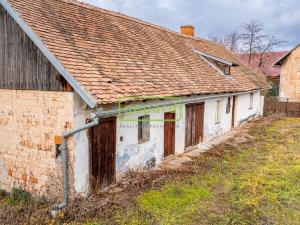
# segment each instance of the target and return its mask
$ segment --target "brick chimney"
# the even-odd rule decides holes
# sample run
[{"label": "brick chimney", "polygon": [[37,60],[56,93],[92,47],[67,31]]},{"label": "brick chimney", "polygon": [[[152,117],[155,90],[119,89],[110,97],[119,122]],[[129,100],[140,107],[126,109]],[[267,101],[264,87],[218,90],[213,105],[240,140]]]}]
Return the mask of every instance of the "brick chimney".
[{"label": "brick chimney", "polygon": [[184,34],[190,36],[195,36],[195,30],[193,26],[189,25],[184,25],[186,26],[182,26],[180,27],[181,33],[182,34]]}]

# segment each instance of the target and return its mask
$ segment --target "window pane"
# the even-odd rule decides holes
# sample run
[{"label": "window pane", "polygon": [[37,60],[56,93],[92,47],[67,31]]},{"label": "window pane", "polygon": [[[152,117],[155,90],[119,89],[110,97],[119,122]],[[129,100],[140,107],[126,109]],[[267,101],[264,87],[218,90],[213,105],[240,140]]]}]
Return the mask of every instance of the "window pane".
[{"label": "window pane", "polygon": [[252,109],[253,107],[253,93],[251,93],[250,96],[250,102],[249,109]]},{"label": "window pane", "polygon": [[221,122],[221,107],[222,109],[221,105],[221,101],[219,100],[217,101],[216,114],[216,121],[214,122],[219,123]]},{"label": "window pane", "polygon": [[142,116],[138,118],[139,122],[138,123],[138,142],[140,143],[144,143],[150,141],[150,116],[148,115],[144,116]]},{"label": "window pane", "polygon": [[231,109],[231,99],[232,98],[228,97],[226,108],[226,112],[227,114],[230,113]]},{"label": "window pane", "polygon": [[230,68],[231,70],[230,66],[225,66],[225,70],[224,71],[225,75],[230,75]]}]

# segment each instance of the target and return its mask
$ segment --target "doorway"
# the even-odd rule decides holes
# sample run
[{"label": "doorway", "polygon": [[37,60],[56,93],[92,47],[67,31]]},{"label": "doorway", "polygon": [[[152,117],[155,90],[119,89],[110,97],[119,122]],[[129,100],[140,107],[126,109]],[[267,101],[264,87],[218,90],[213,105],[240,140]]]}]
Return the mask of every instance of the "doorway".
[{"label": "doorway", "polygon": [[186,106],[186,121],[185,142],[185,147],[195,146],[199,144],[199,143],[203,141],[203,136],[204,116],[204,103],[197,103],[195,104],[190,104]]},{"label": "doorway", "polygon": [[91,147],[91,151],[90,158],[91,166],[92,184],[93,188],[104,188],[116,182],[116,173],[115,169],[116,163],[116,120],[115,116],[110,118],[106,118],[100,120],[98,125],[90,129]]},{"label": "doorway", "polygon": [[165,113],[164,116],[164,157],[166,157],[170,155],[174,155],[175,153],[175,129],[176,125],[175,124],[175,120],[176,116],[175,113]]}]

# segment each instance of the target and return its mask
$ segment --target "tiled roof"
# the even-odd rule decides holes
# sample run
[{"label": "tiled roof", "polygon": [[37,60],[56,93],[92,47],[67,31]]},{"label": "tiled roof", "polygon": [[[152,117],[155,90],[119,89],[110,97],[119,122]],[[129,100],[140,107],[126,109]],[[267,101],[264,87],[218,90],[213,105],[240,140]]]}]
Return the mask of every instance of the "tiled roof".
[{"label": "tiled roof", "polygon": [[[258,53],[254,54],[250,64],[250,67],[254,69],[255,70],[259,70],[267,77],[271,79],[280,76],[281,67],[277,66],[274,66],[274,63],[287,53],[286,51],[279,51],[277,52],[269,52],[265,53],[264,60],[263,64],[262,65],[260,69],[259,66],[261,54],[262,53]],[[239,54],[238,56],[244,63],[248,65],[249,54]]]},{"label": "tiled roof", "polygon": [[[248,91],[263,88],[265,83],[259,74],[252,72],[222,46],[202,39],[185,36],[151,24],[117,13],[68,0],[10,0],[8,1],[21,17],[24,22],[34,31],[50,51],[60,62],[67,71],[74,77],[81,87],[93,97],[99,105],[117,102],[119,97],[134,96],[181,96],[185,95]],[[232,69],[232,79],[226,78],[193,51],[193,48],[240,64],[240,66]]]}]

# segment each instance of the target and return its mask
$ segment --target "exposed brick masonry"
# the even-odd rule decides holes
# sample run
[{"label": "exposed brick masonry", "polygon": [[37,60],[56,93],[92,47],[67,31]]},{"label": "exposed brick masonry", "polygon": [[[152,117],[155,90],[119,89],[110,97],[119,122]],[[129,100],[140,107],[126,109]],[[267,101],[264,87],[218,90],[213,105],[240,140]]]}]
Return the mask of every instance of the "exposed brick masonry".
[{"label": "exposed brick masonry", "polygon": [[[54,139],[55,135],[60,135],[64,129],[72,127],[73,119],[73,93],[54,92],[30,91],[0,90],[0,187],[9,191],[11,187],[22,187],[36,195],[56,197],[61,194],[61,160],[56,158],[56,152]],[[72,163],[72,150],[73,142],[71,138],[69,146],[70,166]],[[72,172],[70,172],[70,184],[73,178]],[[72,166],[69,170],[72,171]]]}]

